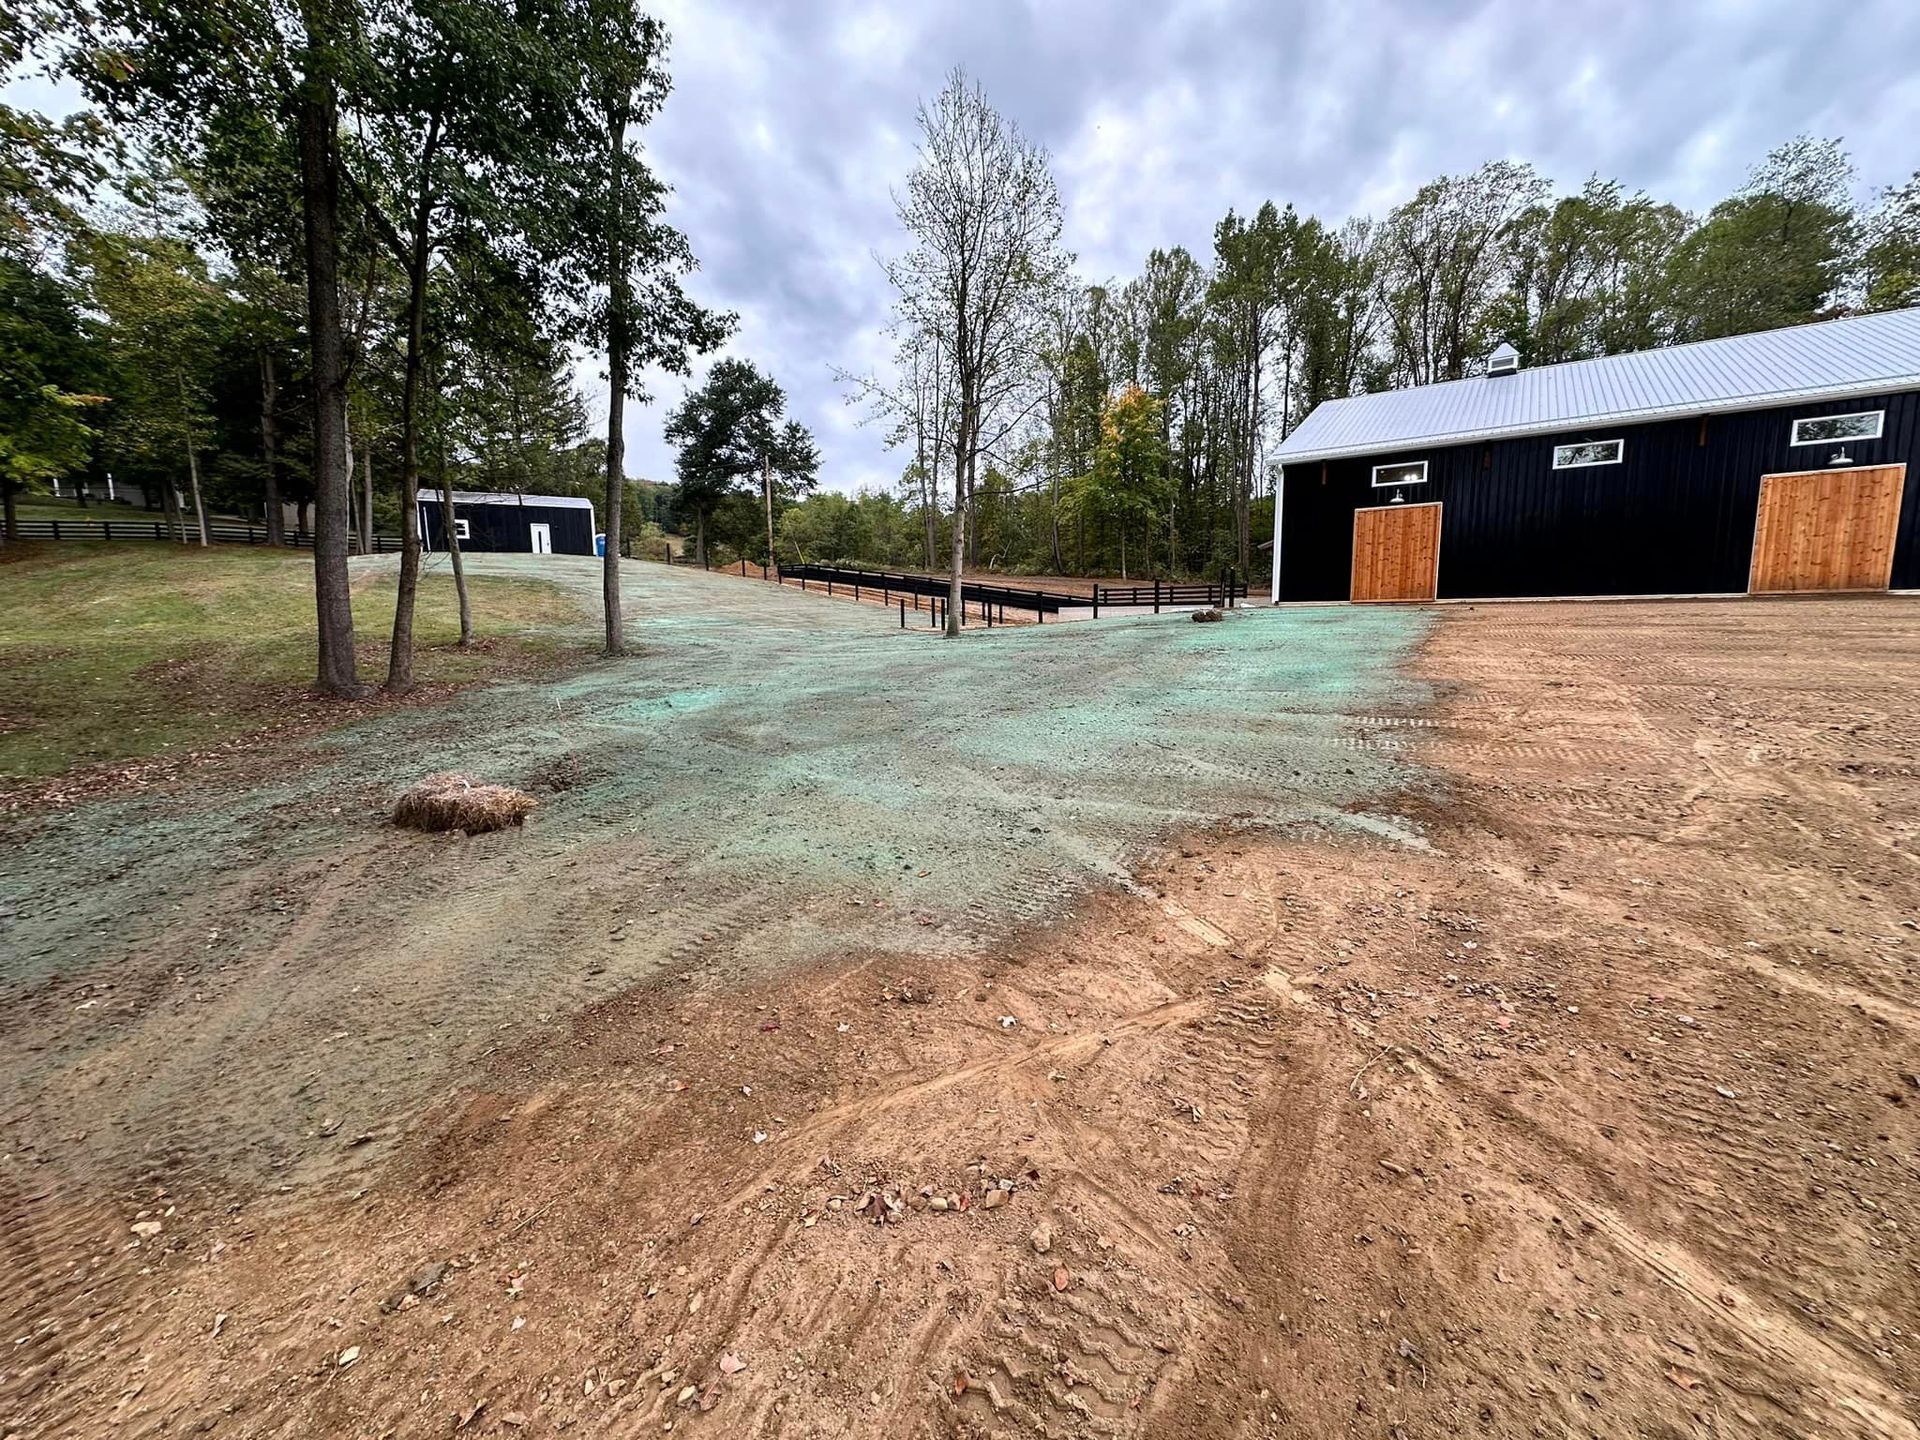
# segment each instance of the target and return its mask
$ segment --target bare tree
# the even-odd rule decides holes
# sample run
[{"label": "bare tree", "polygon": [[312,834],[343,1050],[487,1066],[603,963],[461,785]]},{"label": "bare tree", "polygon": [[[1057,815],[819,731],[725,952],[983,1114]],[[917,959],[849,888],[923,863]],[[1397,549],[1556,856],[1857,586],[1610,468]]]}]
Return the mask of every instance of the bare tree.
[{"label": "bare tree", "polygon": [[1041,350],[1047,300],[1064,281],[1070,257],[1061,250],[1062,210],[1045,149],[1029,141],[990,104],[981,88],[956,68],[937,98],[919,108],[920,158],[895,206],[914,243],[906,255],[886,266],[906,329],[937,337],[954,386],[954,418],[950,441],[954,475],[954,513],[947,635],[959,635],[969,510],[979,458],[1011,434],[1022,418]]},{"label": "bare tree", "polygon": [[884,442],[889,449],[910,445],[915,458],[904,479],[907,495],[919,513],[924,527],[924,563],[930,571],[937,564],[938,484],[944,452],[953,426],[953,383],[940,336],[912,326],[903,318],[891,328],[901,337],[890,376],[882,377],[835,369],[835,377],[849,389],[848,403],[867,407],[860,424],[886,424]]}]

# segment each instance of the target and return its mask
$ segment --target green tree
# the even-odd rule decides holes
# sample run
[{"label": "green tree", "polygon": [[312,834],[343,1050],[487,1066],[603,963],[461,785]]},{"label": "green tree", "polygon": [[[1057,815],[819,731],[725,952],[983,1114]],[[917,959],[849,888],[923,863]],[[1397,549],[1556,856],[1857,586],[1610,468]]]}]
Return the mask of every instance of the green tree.
[{"label": "green tree", "polygon": [[1920,171],[1906,182],[1885,192],[1865,224],[1866,244],[1863,259],[1863,303],[1868,310],[1886,310],[1920,305]]},{"label": "green tree", "polygon": [[1704,223],[1679,245],[1674,255],[1672,286],[1679,318],[1676,339],[1704,339],[1804,323],[1828,313],[1841,291],[1858,235],[1850,198],[1853,166],[1837,142],[1802,136],[1774,150],[1754,171],[1742,192],[1714,206]]},{"label": "green tree", "polygon": [[[43,258],[47,246],[65,232],[85,228],[74,206],[106,175],[106,162],[116,151],[112,137],[96,116],[84,111],[59,120],[0,102],[0,252],[29,263]],[[57,34],[63,17],[61,8],[44,0],[21,0],[0,10],[0,85],[24,71],[42,39]]]},{"label": "green tree", "polygon": [[67,288],[12,256],[0,252],[0,508],[0,539],[19,540],[15,498],[22,492],[38,491],[84,464],[96,436],[92,416],[106,400],[96,392],[98,358]]},{"label": "green tree", "polygon": [[748,479],[759,479],[764,512],[768,563],[773,563],[775,500],[813,489],[819,457],[811,435],[802,425],[785,417],[785,395],[776,382],[748,361],[729,358],[716,362],[706,381],[688,394],[667,419],[666,438],[678,447],[677,467],[681,505],[693,513],[696,525],[696,559],[705,564],[708,523],[716,506]]},{"label": "green tree", "polygon": [[1469,175],[1443,176],[1421,187],[1412,199],[1391,211],[1376,234],[1376,262],[1386,337],[1397,381],[1407,385],[1463,378],[1491,347],[1492,309],[1500,293],[1502,243],[1513,223],[1543,199],[1548,185],[1530,166],[1508,161],[1490,162]]},{"label": "green tree", "polygon": [[1069,485],[1069,506],[1075,511],[1111,529],[1118,538],[1121,578],[1128,574],[1128,538],[1131,533],[1151,534],[1165,514],[1170,493],[1166,475],[1161,403],[1136,386],[1128,385],[1108,404],[1101,418],[1100,437],[1091,470]]},{"label": "green tree", "polygon": [[354,697],[363,691],[355,671],[351,594],[347,566],[350,489],[346,420],[348,354],[340,298],[342,172],[340,126],[341,94],[356,97],[367,78],[364,16],[355,0],[230,0],[213,9],[163,0],[83,0],[68,17],[80,45],[71,67],[113,117],[140,125],[167,150],[199,158],[215,172],[224,163],[219,149],[205,143],[210,127],[235,117],[258,117],[277,127],[288,152],[297,156],[312,423],[312,476],[316,513],[314,555],[318,652],[317,685],[326,694]]},{"label": "green tree", "polygon": [[169,501],[183,471],[193,506],[195,529],[201,546],[209,544],[200,455],[211,435],[210,376],[222,335],[233,321],[231,300],[208,274],[204,258],[183,240],[171,235],[94,231],[75,247],[74,260],[91,306],[103,316],[107,356],[113,368],[115,401],[108,426],[109,452],[131,457],[179,456],[181,468],[166,475],[162,488]]},{"label": "green tree", "polygon": [[696,266],[686,238],[663,219],[667,188],[644,161],[639,133],[664,103],[668,88],[665,28],[636,11],[630,0],[568,0],[569,22],[580,38],[583,78],[573,116],[567,205],[555,208],[566,228],[556,236],[555,252],[565,256],[581,305],[581,338],[606,353],[609,397],[605,457],[604,520],[609,540],[602,566],[606,653],[624,652],[619,538],[624,533],[623,504],[626,489],[624,423],[627,400],[647,398],[637,378],[649,367],[684,376],[694,355],[717,349],[735,324],[733,315],[711,312],[687,297],[681,282]]},{"label": "green tree", "polygon": [[419,450],[430,280],[440,251],[451,242],[496,255],[519,249],[544,222],[530,211],[552,191],[551,172],[566,161],[565,118],[581,79],[583,37],[568,34],[547,9],[488,0],[371,0],[367,78],[360,106],[366,135],[348,172],[379,237],[406,278],[399,426],[402,555],[386,687],[401,692],[412,686],[413,626],[421,558],[418,516]]},{"label": "green tree", "polygon": [[1510,286],[1489,323],[1490,334],[1512,342],[1528,364],[1547,364],[1661,344],[1671,321],[1669,262],[1687,227],[1686,216],[1673,206],[1656,204],[1643,194],[1626,195],[1618,183],[1592,177],[1579,193],[1529,207],[1509,225],[1504,241]]}]

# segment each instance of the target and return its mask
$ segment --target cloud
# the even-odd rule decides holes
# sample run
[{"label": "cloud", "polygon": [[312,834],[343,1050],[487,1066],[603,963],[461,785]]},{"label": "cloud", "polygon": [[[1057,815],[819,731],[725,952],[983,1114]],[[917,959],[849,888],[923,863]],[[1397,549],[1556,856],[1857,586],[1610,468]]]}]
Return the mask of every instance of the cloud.
[{"label": "cloud", "polygon": [[[1533,6],[1508,0],[1032,0],[662,0],[657,9],[672,33],[673,94],[646,138],[653,161],[675,190],[669,212],[702,260],[693,293],[742,317],[728,351],[760,362],[787,388],[792,410],[820,436],[827,485],[890,484],[903,463],[847,405],[834,370],[869,371],[885,361],[889,295],[876,256],[904,249],[891,198],[914,162],[915,108],[957,64],[981,82],[998,108],[1053,153],[1071,248],[1087,281],[1124,280],[1152,247],[1182,244],[1204,259],[1216,220],[1269,199],[1330,220],[1384,211],[1437,173],[1466,171],[1493,157],[1530,160],[1565,188],[1596,172],[1695,210],[1732,191],[1769,148],[1801,132],[1842,137],[1859,165],[1863,195],[1913,172],[1911,137],[1920,126],[1920,7],[1909,0],[1865,0],[1844,6],[1787,0],[1567,0]],[[660,430],[687,382],[655,375],[651,403],[629,406],[629,469],[670,479],[673,461]],[[32,78],[7,87],[12,102],[71,108],[60,87]],[[578,372],[600,421],[607,400],[593,363]]]},{"label": "cloud", "polygon": [[[1022,4],[993,0],[906,6],[854,0],[671,0],[661,11],[673,34],[674,92],[648,143],[676,192],[671,211],[703,261],[695,293],[743,316],[729,351],[761,362],[787,389],[794,412],[821,437],[826,483],[841,490],[893,481],[903,461],[848,409],[833,369],[868,370],[884,361],[888,292],[875,256],[904,248],[890,198],[913,164],[915,105],[958,63],[980,80],[999,109],[1052,151],[1067,215],[1067,241],[1088,281],[1126,279],[1151,247],[1183,244],[1204,258],[1219,216],[1273,199],[1333,221],[1390,207],[1427,179],[1501,157],[1530,160],[1566,188],[1597,172],[1696,210],[1729,192],[1770,147],[1802,131],[1845,138],[1868,185],[1898,182],[1914,165],[1908,139],[1920,122],[1920,88],[1907,63],[1920,49],[1920,7],[1898,0],[1834,7],[1789,0],[1517,5],[1508,0],[1368,0],[1306,6],[1235,0]],[[634,471],[668,479],[673,462],[659,429],[685,386],[670,379],[628,417]]]}]

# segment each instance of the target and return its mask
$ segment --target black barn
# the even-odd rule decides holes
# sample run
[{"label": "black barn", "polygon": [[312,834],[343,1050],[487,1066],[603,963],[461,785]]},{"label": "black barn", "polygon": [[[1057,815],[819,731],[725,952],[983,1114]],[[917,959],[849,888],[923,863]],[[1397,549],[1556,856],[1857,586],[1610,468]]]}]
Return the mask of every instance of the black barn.
[{"label": "black barn", "polygon": [[[588,499],[564,496],[525,495],[509,492],[452,492],[458,538],[462,552],[498,552],[591,555],[595,553],[594,505]],[[422,542],[427,550],[446,550],[442,501],[437,494],[423,493],[420,501]]]},{"label": "black barn", "polygon": [[1920,310],[1906,310],[1527,370],[1504,345],[1478,378],[1325,402],[1288,437],[1278,451],[1273,599],[1277,602],[1692,594],[1920,588],[1920,482],[1906,484],[1907,467],[1920,459]]}]

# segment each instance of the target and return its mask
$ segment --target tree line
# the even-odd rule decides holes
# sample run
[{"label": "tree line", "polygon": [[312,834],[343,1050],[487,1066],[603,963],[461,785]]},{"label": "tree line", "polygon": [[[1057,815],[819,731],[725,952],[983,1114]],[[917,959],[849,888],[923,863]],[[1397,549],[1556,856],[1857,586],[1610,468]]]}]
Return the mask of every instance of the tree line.
[{"label": "tree line", "polygon": [[[695,262],[685,238],[664,220],[665,188],[646,163],[640,137],[668,94],[665,30],[625,0],[241,0],[211,8],[159,0],[88,0],[11,8],[0,16],[0,75],[38,61],[79,82],[93,108],[66,121],[0,108],[0,356],[0,483],[12,535],[15,496],[65,475],[104,469],[156,491],[182,535],[203,537],[210,507],[258,504],[271,538],[281,539],[284,501],[313,536],[320,689],[359,694],[347,553],[387,524],[404,538],[385,684],[398,691],[412,684],[412,623],[420,566],[419,497],[437,495],[450,520],[452,485],[597,494],[608,533],[627,535],[624,410],[646,370],[681,373],[730,334],[734,318],[695,304],[682,287]],[[583,402],[569,380],[570,356],[584,349],[605,363],[608,424],[589,439]],[[606,649],[623,649],[617,542],[604,565]],[[466,591],[455,544],[453,558],[466,637]]]},{"label": "tree line", "polygon": [[1076,278],[1061,244],[1062,211],[1045,155],[960,71],[919,113],[919,159],[896,203],[908,248],[886,267],[895,295],[896,361],[886,375],[845,377],[907,461],[900,486],[889,493],[810,500],[820,524],[795,515],[796,540],[860,547],[845,558],[959,570],[963,563],[1029,571],[1202,574],[1251,569],[1257,534],[1269,524],[1271,448],[1322,401],[1375,390],[1468,378],[1502,340],[1536,366],[1920,303],[1920,174],[1857,206],[1854,167],[1838,142],[1799,137],[1767,154],[1736,192],[1698,215],[1598,176],[1563,194],[1530,165],[1504,160],[1429,182],[1384,216],[1327,221],[1272,202],[1218,220],[1209,254],[1155,248],[1132,278],[1091,286]]},{"label": "tree line", "polygon": [[[1134,276],[1088,285],[1063,245],[1064,216],[1048,158],[958,70],[920,110],[917,160],[896,197],[904,242],[886,262],[895,357],[885,373],[842,379],[905,462],[897,485],[853,495],[818,490],[820,454],[774,378],[744,359],[720,360],[666,419],[678,456],[672,484],[626,477],[624,407],[645,371],[685,374],[734,324],[686,295],[694,260],[640,144],[669,91],[666,32],[625,0],[247,0],[193,13],[161,0],[38,1],[0,12],[0,76],[38,60],[81,82],[93,108],[61,121],[0,105],[0,495],[10,536],[16,497],[62,478],[113,475],[155,497],[182,539],[203,538],[209,513],[258,510],[276,541],[286,521],[313,539],[321,688],[357,692],[347,554],[396,529],[404,541],[386,684],[410,685],[420,496],[447,508],[454,488],[594,496],[611,541],[604,573],[606,648],[622,649],[619,551],[650,553],[664,531],[689,534],[696,559],[828,559],[929,569],[1184,576],[1250,571],[1270,514],[1272,447],[1323,399],[1470,376],[1503,339],[1534,366],[1920,302],[1920,175],[1857,204],[1855,169],[1838,143],[1801,137],[1766,155],[1739,190],[1697,215],[1596,176],[1568,194],[1513,160],[1434,180],[1383,216],[1324,220],[1272,202],[1218,220],[1209,252],[1153,249]],[[591,435],[572,369],[583,351],[605,366],[606,429]]]}]

